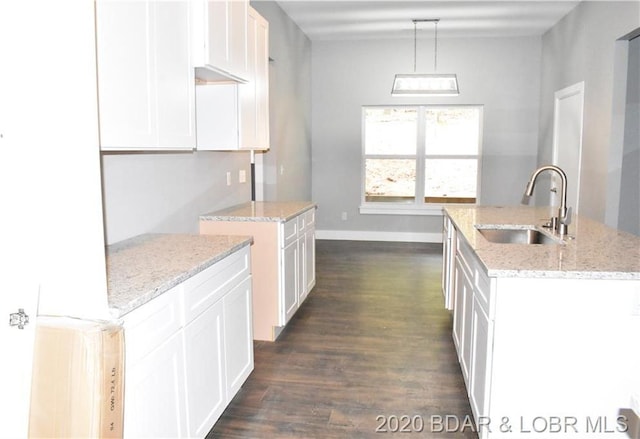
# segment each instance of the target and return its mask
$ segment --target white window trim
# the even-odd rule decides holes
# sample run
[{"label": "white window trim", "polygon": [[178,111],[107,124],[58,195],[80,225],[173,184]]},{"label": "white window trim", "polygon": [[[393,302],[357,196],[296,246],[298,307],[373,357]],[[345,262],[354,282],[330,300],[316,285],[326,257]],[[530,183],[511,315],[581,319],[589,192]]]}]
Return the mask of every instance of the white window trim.
[{"label": "white window trim", "polygon": [[[366,159],[364,137],[365,139],[365,109],[370,108],[417,108],[419,119],[426,109],[433,108],[458,108],[462,107],[475,108],[479,110],[478,154],[477,189],[476,204],[481,204],[481,187],[483,132],[483,121],[484,109],[483,105],[368,105],[362,107],[361,124],[361,202],[359,208],[359,214],[390,215],[406,215],[441,216],[444,208],[448,206],[465,205],[456,203],[424,203],[424,187],[417,185],[415,202],[409,203],[369,202],[365,201],[365,163]],[[473,158],[477,156],[463,155],[448,156],[444,155],[428,155],[424,153],[424,146],[419,140],[425,136],[422,132],[424,125],[418,124],[418,130],[416,155],[379,155],[378,158],[394,158],[398,159],[419,157],[422,150],[422,156],[426,159],[430,157],[445,158],[451,157],[456,158]],[[416,171],[418,166],[424,167],[424,160],[416,160]]]}]

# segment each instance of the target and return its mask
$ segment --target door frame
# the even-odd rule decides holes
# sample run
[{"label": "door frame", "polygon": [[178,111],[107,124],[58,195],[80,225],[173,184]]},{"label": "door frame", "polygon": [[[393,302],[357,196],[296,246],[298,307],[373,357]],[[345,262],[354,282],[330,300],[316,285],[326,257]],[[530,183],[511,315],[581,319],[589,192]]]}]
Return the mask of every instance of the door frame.
[{"label": "door frame", "polygon": [[[559,148],[559,134],[557,129],[560,117],[559,113],[561,101],[578,95],[580,96],[579,141],[578,162],[577,167],[578,171],[576,179],[576,201],[574,206],[572,206],[574,214],[578,214],[580,195],[580,190],[582,161],[584,126],[584,98],[585,82],[582,81],[562,89],[555,92],[554,97],[554,120],[553,129],[552,152],[552,164],[558,165]],[[552,204],[555,197],[551,196]],[[559,186],[555,182],[554,187]]]}]

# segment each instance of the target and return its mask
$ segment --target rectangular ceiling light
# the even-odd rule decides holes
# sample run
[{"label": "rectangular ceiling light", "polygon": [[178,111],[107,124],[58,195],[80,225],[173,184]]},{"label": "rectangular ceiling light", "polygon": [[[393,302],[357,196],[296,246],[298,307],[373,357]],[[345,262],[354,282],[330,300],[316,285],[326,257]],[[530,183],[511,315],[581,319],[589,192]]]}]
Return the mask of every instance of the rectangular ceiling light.
[{"label": "rectangular ceiling light", "polygon": [[415,73],[413,74],[396,74],[391,92],[392,96],[455,96],[459,95],[458,83],[456,74],[421,74]]}]

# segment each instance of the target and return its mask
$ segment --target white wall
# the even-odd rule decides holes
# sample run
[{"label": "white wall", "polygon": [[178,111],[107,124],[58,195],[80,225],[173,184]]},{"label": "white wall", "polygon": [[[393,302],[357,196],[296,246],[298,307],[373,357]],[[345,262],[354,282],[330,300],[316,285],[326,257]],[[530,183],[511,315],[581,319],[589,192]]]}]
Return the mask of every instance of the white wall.
[{"label": "white wall", "polygon": [[611,147],[613,110],[612,105],[614,94],[614,72],[616,40],[640,27],[640,2],[616,2],[586,1],[581,3],[542,37],[542,63],[538,157],[539,164],[551,161],[553,129],[553,99],[556,91],[581,81],[585,82],[584,120],[581,185],[579,192],[581,214],[603,222],[607,203],[607,185],[610,175],[620,175],[620,170],[608,168],[609,151]]},{"label": "white wall", "polygon": [[264,162],[265,180],[264,188],[266,201],[278,201],[311,200],[311,41],[274,1],[252,1],[251,5],[270,23],[270,40],[269,51],[271,60],[269,72],[270,78],[270,133],[271,149],[267,152],[259,155]]},{"label": "white wall", "polygon": [[[317,215],[317,229],[327,231],[377,231],[409,233],[441,234],[441,216],[359,215],[358,208],[360,203],[361,143],[361,106],[366,105],[423,104],[484,104],[484,129],[481,204],[519,204],[529,175],[536,165],[539,97],[539,82],[541,45],[539,37],[496,39],[438,39],[438,71],[458,73],[461,96],[444,98],[396,98],[389,95],[395,73],[410,73],[413,69],[413,40],[319,41],[314,41],[312,58],[313,84],[312,88],[313,128],[313,198],[320,206]],[[434,52],[426,50],[418,58],[418,70],[431,71]],[[417,47],[431,47],[429,42],[419,42]],[[341,221],[341,212],[347,212],[347,221]]]},{"label": "white wall", "polygon": [[[102,154],[103,191],[105,218],[106,240],[108,245],[140,234],[153,232],[172,233],[198,233],[198,217],[203,213],[250,201],[250,183],[238,183],[238,173],[242,168],[249,175],[250,158],[248,152],[203,152],[170,153]],[[226,185],[226,172],[232,172],[232,186]]]}]

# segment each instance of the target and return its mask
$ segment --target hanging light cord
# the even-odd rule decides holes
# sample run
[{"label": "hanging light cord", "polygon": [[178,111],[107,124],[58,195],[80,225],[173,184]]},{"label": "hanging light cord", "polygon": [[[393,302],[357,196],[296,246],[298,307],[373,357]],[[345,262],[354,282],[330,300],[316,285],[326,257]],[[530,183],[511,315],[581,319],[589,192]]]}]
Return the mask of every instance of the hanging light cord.
[{"label": "hanging light cord", "polygon": [[414,28],[414,73],[416,73],[416,68],[417,50],[417,27],[416,20],[413,20]]},{"label": "hanging light cord", "polygon": [[417,70],[417,22],[434,22],[434,30],[435,34],[434,43],[434,72],[438,71],[437,70],[437,47],[438,27],[439,19],[415,19],[411,21],[413,21],[414,27],[414,74]]},{"label": "hanging light cord", "polygon": [[434,47],[434,73],[437,72],[437,46],[438,26],[438,20],[435,20],[434,22],[435,26],[435,30]]}]

